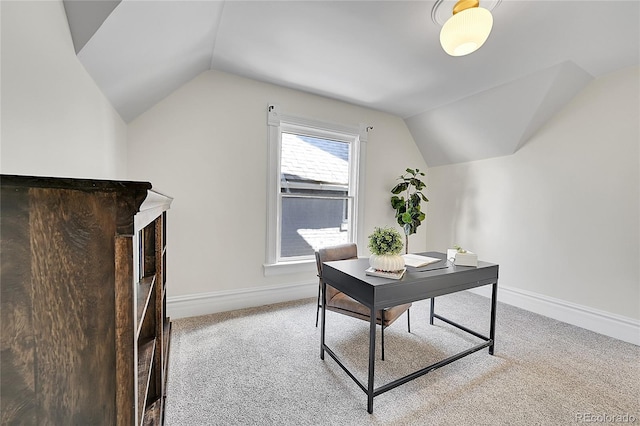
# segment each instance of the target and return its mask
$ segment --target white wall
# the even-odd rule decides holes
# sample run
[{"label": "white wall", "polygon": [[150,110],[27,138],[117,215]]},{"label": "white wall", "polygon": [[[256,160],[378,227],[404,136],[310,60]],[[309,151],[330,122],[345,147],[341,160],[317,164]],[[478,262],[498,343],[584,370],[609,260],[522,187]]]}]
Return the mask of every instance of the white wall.
[{"label": "white wall", "polygon": [[102,178],[124,178],[126,171],[126,125],[76,58],[62,2],[58,1],[4,1],[0,2],[1,24],[1,102],[0,171],[5,174],[15,174]]},{"label": "white wall", "polygon": [[427,238],[429,249],[443,249],[456,243],[478,253],[480,258],[500,264],[500,285],[631,319],[640,319],[640,183],[639,168],[640,122],[640,70],[634,66],[595,80],[514,155],[430,169],[430,210]]},{"label": "white wall", "polygon": [[[6,173],[83,177],[144,179],[176,198],[170,213],[169,296],[211,302],[230,301],[245,306],[267,300],[267,292],[283,300],[316,293],[314,268],[299,274],[264,278],[267,149],[266,104],[277,102],[285,113],[350,125],[364,123],[374,126],[367,147],[364,232],[378,225],[394,225],[393,212],[388,206],[389,190],[405,167],[426,167],[403,121],[398,117],[296,91],[213,71],[202,74],[126,126],[76,58],[61,1],[1,1],[1,96],[0,171]],[[501,286],[633,319],[640,319],[640,287],[639,68],[628,68],[596,80],[515,155],[429,169],[427,222],[410,241],[412,251],[430,249],[443,250],[456,243],[478,252],[481,258],[500,263]],[[235,306],[221,304],[202,308],[211,312]]]},{"label": "white wall", "polygon": [[[395,225],[393,211],[389,204],[390,190],[406,167],[427,168],[402,119],[383,113],[316,96],[215,71],[209,71],[200,75],[129,124],[128,136],[129,176],[134,179],[148,179],[159,189],[176,198],[169,213],[169,240],[168,294],[174,303],[177,296],[210,297],[203,309],[210,312],[238,305],[214,306],[221,297],[242,294],[240,305],[251,305],[251,291],[303,283],[307,284],[303,293],[282,294],[283,299],[314,295],[317,287],[314,264],[305,273],[264,277],[263,269],[266,242],[267,107],[269,103],[278,103],[283,113],[348,125],[363,123],[375,127],[368,135],[367,150],[364,230],[367,235],[378,225]],[[411,250],[425,250],[426,226],[409,239]],[[367,247],[359,246],[360,254],[368,255]]]}]

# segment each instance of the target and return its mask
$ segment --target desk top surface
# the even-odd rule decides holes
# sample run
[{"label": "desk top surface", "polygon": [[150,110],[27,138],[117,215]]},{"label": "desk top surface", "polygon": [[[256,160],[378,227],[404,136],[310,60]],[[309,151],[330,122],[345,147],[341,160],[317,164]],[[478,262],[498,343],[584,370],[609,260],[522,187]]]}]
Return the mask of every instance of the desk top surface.
[{"label": "desk top surface", "polygon": [[478,267],[456,266],[446,260],[446,254],[437,252],[419,253],[431,257],[439,257],[441,261],[422,268],[408,267],[402,279],[397,280],[366,275],[365,271],[369,266],[367,258],[338,261],[324,262],[323,278],[326,282],[334,287],[366,305],[387,306],[424,299],[493,283],[497,283],[499,265],[478,260]]},{"label": "desk top surface", "polygon": [[438,252],[426,252],[418,254],[430,257],[436,257],[443,260],[420,268],[406,267],[406,272],[402,279],[398,280],[391,279],[366,275],[365,271],[369,266],[368,259],[363,258],[339,261],[324,262],[326,266],[330,267],[359,280],[361,280],[373,286],[377,286],[402,282],[422,281],[431,277],[436,277],[449,274],[475,274],[476,271],[487,269],[496,269],[496,278],[498,265],[488,262],[478,261],[478,267],[460,266],[455,266],[451,262],[446,260],[446,254]]}]

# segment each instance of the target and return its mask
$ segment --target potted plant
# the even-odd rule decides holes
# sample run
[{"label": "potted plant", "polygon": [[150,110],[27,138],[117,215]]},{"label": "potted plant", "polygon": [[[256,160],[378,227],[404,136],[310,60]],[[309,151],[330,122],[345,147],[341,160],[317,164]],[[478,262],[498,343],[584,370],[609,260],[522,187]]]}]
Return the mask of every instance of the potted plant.
[{"label": "potted plant", "polygon": [[[408,236],[415,233],[425,216],[421,209],[421,201],[429,201],[421,191],[427,187],[420,177],[426,174],[417,169],[406,168],[406,173],[397,178],[401,181],[392,190],[391,205],[394,209],[397,222],[403,228],[405,236],[405,253],[408,253]],[[404,195],[397,196],[406,191],[406,199]]]},{"label": "potted plant", "polygon": [[404,266],[404,259],[401,255],[403,245],[402,236],[398,230],[390,227],[376,227],[371,235],[369,235],[369,242],[368,247],[372,254],[369,259],[370,266],[376,270],[389,272],[402,270]]}]

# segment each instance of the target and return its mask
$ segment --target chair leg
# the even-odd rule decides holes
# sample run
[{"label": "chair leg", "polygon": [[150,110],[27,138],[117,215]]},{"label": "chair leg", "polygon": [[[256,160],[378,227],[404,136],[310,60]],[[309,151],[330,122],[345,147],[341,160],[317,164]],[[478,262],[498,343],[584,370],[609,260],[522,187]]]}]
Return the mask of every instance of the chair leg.
[{"label": "chair leg", "polygon": [[407,322],[408,330],[409,334],[411,332],[410,329],[410,309],[407,309]]},{"label": "chair leg", "polygon": [[381,356],[383,362],[385,358],[384,355],[384,310],[383,308],[381,311]]},{"label": "chair leg", "polygon": [[316,321],[316,327],[318,327],[319,313],[320,307],[321,307],[320,303],[321,291],[321,285],[319,285],[318,290],[317,304]]}]

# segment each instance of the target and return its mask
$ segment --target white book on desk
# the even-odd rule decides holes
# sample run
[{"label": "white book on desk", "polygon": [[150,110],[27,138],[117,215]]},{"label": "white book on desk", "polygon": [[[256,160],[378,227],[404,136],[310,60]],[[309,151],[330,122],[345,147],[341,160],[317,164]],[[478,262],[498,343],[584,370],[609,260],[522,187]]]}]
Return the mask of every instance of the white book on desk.
[{"label": "white book on desk", "polygon": [[405,254],[401,256],[404,258],[406,266],[416,267],[423,267],[433,263],[441,261],[443,259],[413,254]]}]

